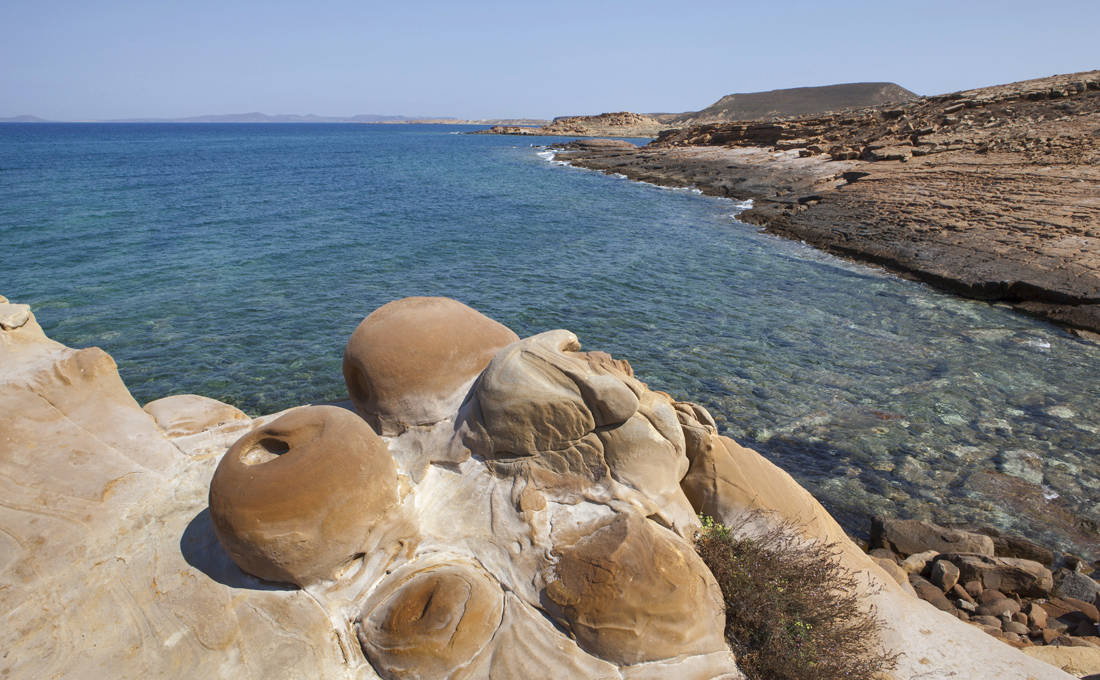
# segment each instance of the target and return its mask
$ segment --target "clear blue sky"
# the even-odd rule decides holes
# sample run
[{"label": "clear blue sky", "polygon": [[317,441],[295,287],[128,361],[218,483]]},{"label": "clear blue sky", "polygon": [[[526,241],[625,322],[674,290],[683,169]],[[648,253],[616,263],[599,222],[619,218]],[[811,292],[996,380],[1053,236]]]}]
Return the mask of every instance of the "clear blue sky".
[{"label": "clear blue sky", "polygon": [[565,115],[620,110],[644,112],[698,110],[727,93],[855,81],[892,81],[924,95],[1100,67],[1100,0],[1067,1],[775,2],[729,0],[601,2],[434,2],[188,0],[3,0],[0,4],[0,117],[27,114],[61,120],[180,116],[255,111],[271,113],[450,115],[469,118]]}]

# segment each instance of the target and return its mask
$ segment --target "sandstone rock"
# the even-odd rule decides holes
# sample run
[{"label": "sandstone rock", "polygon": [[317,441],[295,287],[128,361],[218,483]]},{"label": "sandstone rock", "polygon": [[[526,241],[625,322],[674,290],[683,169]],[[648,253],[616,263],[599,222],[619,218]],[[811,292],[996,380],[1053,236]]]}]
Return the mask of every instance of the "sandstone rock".
[{"label": "sandstone rock", "polygon": [[934,550],[929,550],[910,555],[901,562],[902,569],[911,574],[922,574],[929,563],[940,554]]},{"label": "sandstone rock", "polygon": [[443,562],[419,567],[415,562],[386,578],[371,595],[358,622],[358,638],[364,652],[376,670],[387,680],[412,677],[425,678],[447,678],[454,670],[467,666],[492,638],[501,622],[505,597],[499,583],[478,567],[460,562]]},{"label": "sandstone rock", "polygon": [[1054,576],[1054,585],[1053,592],[1056,596],[1076,599],[1091,603],[1100,598],[1100,584],[1088,576],[1073,570],[1061,569]]},{"label": "sandstone rock", "polygon": [[893,560],[871,556],[875,563],[894,579],[896,583],[912,588],[908,578],[909,574],[903,569]]},{"label": "sandstone rock", "polygon": [[207,397],[187,394],[167,397],[155,400],[146,404],[143,408],[169,437],[178,437],[192,435],[231,424],[236,424],[242,427],[250,425],[251,419],[239,409]]},{"label": "sandstone rock", "polygon": [[945,592],[954,589],[958,582],[960,573],[958,568],[950,562],[946,560],[938,560],[932,565],[931,578],[932,582]]},{"label": "sandstone rock", "polygon": [[210,484],[210,513],[220,541],[241,569],[260,578],[303,585],[333,577],[362,550],[369,532],[398,500],[396,470],[384,442],[355,414],[334,406],[313,406],[297,409],[243,436],[225,453]]},{"label": "sandstone rock", "polygon": [[1100,632],[1097,628],[1098,614],[1097,608],[1091,604],[1070,598],[1053,598],[1040,605],[1047,615],[1047,627],[1071,635],[1085,637],[1100,637]]},{"label": "sandstone rock", "polygon": [[0,302],[0,330],[7,331],[14,330],[20,328],[27,323],[30,317],[30,309],[29,305],[23,304],[13,304],[6,301]]},{"label": "sandstone rock", "polygon": [[[47,340],[32,316],[23,327],[0,334],[0,477],[4,482],[0,521],[0,590],[2,669],[7,678],[198,677],[371,679],[420,667],[425,678],[452,660],[468,659],[442,673],[455,678],[569,677],[632,680],[741,678],[722,637],[721,604],[701,605],[691,593],[712,592],[688,542],[658,525],[658,502],[608,475],[598,481],[586,472],[564,481],[546,466],[513,465],[508,476],[501,461],[473,457],[431,466],[420,479],[388,471],[366,484],[393,485],[394,503],[356,549],[365,554],[299,590],[263,582],[240,571],[220,546],[206,501],[218,447],[262,461],[255,471],[293,457],[301,441],[326,440],[312,407],[255,420],[255,431],[288,445],[231,446],[241,435],[236,421],[171,438],[126,392],[109,357],[98,349],[75,352]],[[704,465],[697,467],[699,488],[718,490],[708,501],[729,516],[760,510],[800,524],[809,540],[835,542],[868,599],[884,615],[883,645],[902,654],[896,679],[940,676],[1051,680],[1065,676],[906,594],[850,540],[807,491],[759,455],[717,435],[703,410],[672,403],[697,461],[710,458],[722,477],[706,480]],[[391,450],[433,450],[453,440],[437,436],[465,418],[453,412],[445,428],[411,428],[388,440]],[[562,631],[566,630],[611,654],[671,657],[625,665],[594,657]],[[363,516],[377,515],[372,499],[355,498],[338,478],[324,487]],[[315,477],[304,473],[280,499],[289,513]],[[572,592],[569,583],[583,582],[595,596],[562,606],[550,598],[550,582],[563,602]],[[592,374],[626,376],[624,366],[586,354]],[[595,420],[619,413],[611,402],[587,407]],[[338,442],[353,445],[366,424],[338,408],[358,424]],[[607,580],[590,564],[606,562],[623,577]],[[340,529],[344,515],[336,515],[336,544],[357,527]],[[614,547],[618,524],[638,527]],[[305,411],[305,424],[283,421]],[[247,479],[227,496],[258,483]],[[656,612],[661,625],[642,625]]]},{"label": "sandstone rock", "polygon": [[899,561],[896,555],[890,550],[882,548],[873,548],[867,554],[873,558],[887,560],[892,562],[899,565]]},{"label": "sandstone rock", "polygon": [[1033,602],[1028,605],[1027,612],[1028,622],[1031,626],[1039,628],[1045,628],[1047,624],[1047,612],[1040,604]]},{"label": "sandstone rock", "polygon": [[532,470],[540,485],[564,487],[595,484],[627,500],[647,505],[651,513],[684,536],[691,536],[699,522],[679,483],[688,470],[684,434],[671,398],[662,393],[653,392],[635,378],[628,364],[600,352],[582,352],[576,336],[567,331],[550,331],[519,341],[499,352],[480,377],[461,421],[457,442],[487,461],[491,469],[508,476]]},{"label": "sandstone rock", "polygon": [[991,588],[982,590],[977,599],[980,604],[990,604],[997,601],[1007,599],[1007,595],[1001,591]]},{"label": "sandstone rock", "polygon": [[463,304],[448,298],[413,297],[390,302],[374,311],[355,329],[345,348],[343,371],[351,398],[357,410],[382,435],[394,435],[411,426],[432,424],[452,414],[457,408],[473,380],[486,366],[497,351],[518,339],[513,331]]},{"label": "sandstone rock", "polygon": [[[73,350],[47,339],[32,315],[23,326],[0,334],[0,476],[5,481],[0,516],[0,607],[6,623],[0,627],[0,673],[9,678],[190,678],[199,677],[286,678],[346,676],[348,666],[334,641],[331,621],[305,592],[270,587],[240,572],[220,548],[205,510],[208,485],[217,457],[196,456],[172,443],[127,392],[110,357],[99,349]],[[240,433],[224,436],[211,430],[204,437],[223,451]]]},{"label": "sandstone rock", "polygon": [[910,582],[913,586],[918,596],[923,600],[930,603],[938,609],[948,612],[954,612],[955,608],[945,596],[942,590],[925,579],[916,574],[910,574]]},{"label": "sandstone rock", "polygon": [[1050,572],[1039,563],[1017,558],[990,557],[985,555],[949,553],[942,556],[960,568],[961,581],[980,580],[986,588],[991,588],[1028,597],[1043,597],[1049,594],[1053,586],[1053,578]]},{"label": "sandstone rock", "polygon": [[975,604],[974,598],[960,585],[957,584],[950,589],[951,596],[961,599],[971,604]]},{"label": "sandstone rock", "polygon": [[978,606],[976,610],[977,615],[992,616],[1003,618],[1014,614],[1020,611],[1020,604],[1014,600],[1006,598]]},{"label": "sandstone rock", "polygon": [[1033,658],[1038,659],[1059,668],[1069,674],[1078,677],[1091,677],[1100,673],[1100,649],[1077,647],[1059,647],[1037,646],[1024,649],[1023,652]]},{"label": "sandstone rock", "polygon": [[685,655],[721,651],[726,646],[721,634],[724,626],[722,595],[714,578],[690,545],[644,519],[622,515],[611,522],[587,533],[574,544],[557,548],[558,560],[547,583],[546,598],[558,609],[582,648],[597,656],[620,664],[634,664]]},{"label": "sandstone rock", "polygon": [[972,553],[993,556],[993,543],[990,537],[958,529],[949,529],[926,521],[873,518],[871,529],[871,546],[889,548],[899,555],[906,556],[916,553],[932,550],[941,553]]}]

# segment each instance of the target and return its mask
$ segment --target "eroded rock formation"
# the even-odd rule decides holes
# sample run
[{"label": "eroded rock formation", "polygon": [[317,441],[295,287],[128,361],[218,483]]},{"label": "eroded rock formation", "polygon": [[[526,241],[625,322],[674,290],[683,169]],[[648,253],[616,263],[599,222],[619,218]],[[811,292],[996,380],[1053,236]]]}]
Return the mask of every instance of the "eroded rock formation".
[{"label": "eroded rock formation", "polygon": [[[480,366],[481,343],[452,364],[438,346],[451,342],[430,325],[391,324],[371,337],[373,348],[408,348],[398,359],[425,372],[413,384],[447,387],[417,392],[434,408],[449,402],[452,411],[382,437],[354,412],[334,407],[303,407],[256,420],[247,432],[229,410],[200,399],[178,399],[144,411],[128,396],[108,355],[96,349],[73,351],[48,340],[30,316],[21,327],[0,333],[0,465],[6,495],[0,509],[0,601],[10,621],[0,634],[6,652],[0,668],[7,677],[193,677],[476,678],[573,677],[618,679],[743,678],[723,638],[724,616],[718,587],[690,544],[698,510],[731,522],[744,513],[764,511],[760,521],[796,521],[810,540],[836,541],[885,621],[883,644],[904,656],[895,677],[1066,678],[1058,669],[1033,660],[913,597],[852,543],[815,500],[780,469],[718,434],[706,410],[647,389],[624,362],[583,350],[571,332],[554,331],[506,344]],[[395,424],[430,419],[415,403],[409,412],[391,408]],[[369,383],[391,367],[364,360],[359,380]],[[467,393],[439,401],[453,386]]]}]

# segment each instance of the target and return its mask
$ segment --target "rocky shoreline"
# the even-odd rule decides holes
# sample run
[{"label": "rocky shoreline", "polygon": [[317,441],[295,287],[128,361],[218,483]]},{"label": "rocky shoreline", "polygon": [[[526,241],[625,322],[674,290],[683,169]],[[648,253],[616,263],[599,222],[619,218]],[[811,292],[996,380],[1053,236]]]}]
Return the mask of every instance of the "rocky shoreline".
[{"label": "rocky shoreline", "polygon": [[848,258],[868,262],[967,297],[1010,304],[1021,311],[1061,324],[1093,340],[1100,331],[1100,110],[1100,70],[924,98],[907,104],[774,122],[719,123],[663,132],[656,140],[643,148],[564,146],[558,158],[572,164],[661,185],[698,188],[705,194],[755,202],[739,219]]},{"label": "rocky shoreline", "polygon": [[[313,677],[358,678],[437,677],[506,678],[550,675],[625,680],[744,678],[722,635],[724,614],[713,577],[689,543],[706,515],[728,525],[794,526],[809,545],[831,545],[840,564],[855,576],[851,591],[880,618],[879,643],[898,660],[890,680],[942,677],[1055,680],[1100,669],[1100,649],[1054,648],[1050,658],[1010,647],[915,596],[906,571],[887,554],[866,554],[807,491],[764,457],[719,434],[705,408],[648,389],[625,361],[581,348],[575,335],[560,329],[521,339],[501,324],[447,298],[405,298],[370,313],[350,337],[343,359],[351,404],[302,406],[253,419],[229,405],[196,395],[174,395],[140,406],[130,396],[111,357],[98,348],[72,349],[48,339],[28,307],[0,299],[0,469],[6,492],[0,511],[0,606],[8,613],[0,671],[7,677]],[[891,548],[907,551],[891,531]]]},{"label": "rocky shoreline", "polygon": [[1042,646],[1073,647],[1096,650],[1090,654],[1100,655],[1100,616],[1096,607],[1100,607],[1100,562],[1069,554],[1060,554],[1020,536],[1007,535],[986,526],[973,531],[960,528],[948,528],[924,521],[876,518],[872,519],[868,554],[903,583],[908,583],[916,595],[938,609],[956,617],[1013,646],[1033,649],[1037,659],[1054,653],[1042,650]]}]

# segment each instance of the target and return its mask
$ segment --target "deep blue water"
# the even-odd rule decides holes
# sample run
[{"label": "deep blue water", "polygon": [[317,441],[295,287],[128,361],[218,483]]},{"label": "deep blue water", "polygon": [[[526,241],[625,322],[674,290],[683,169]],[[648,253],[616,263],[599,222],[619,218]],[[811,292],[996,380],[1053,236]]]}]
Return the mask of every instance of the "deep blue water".
[{"label": "deep blue water", "polygon": [[139,402],[186,391],[216,397],[256,414],[345,395],[339,364],[346,338],[365,315],[388,300],[410,295],[445,295],[464,301],[525,335],[563,326],[576,332],[586,347],[625,357],[651,386],[708,406],[726,433],[772,458],[810,488],[851,530],[863,530],[868,513],[987,523],[1095,554],[1100,520],[1100,348],[1006,309],[960,299],[766,235],[733,220],[734,204],[548,163],[531,145],[557,140],[453,134],[464,127],[385,125],[48,125],[0,125],[0,294],[31,305],[48,335],[71,346],[101,346],[115,357],[123,377]]}]

